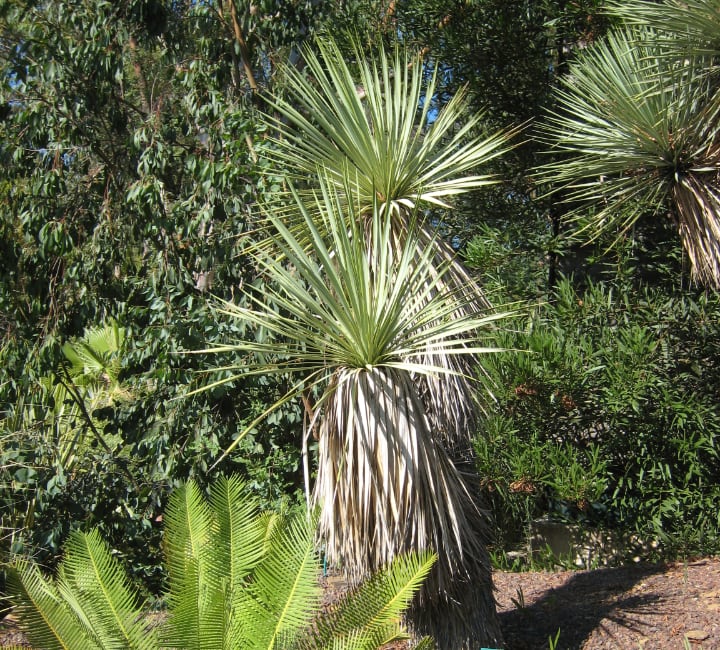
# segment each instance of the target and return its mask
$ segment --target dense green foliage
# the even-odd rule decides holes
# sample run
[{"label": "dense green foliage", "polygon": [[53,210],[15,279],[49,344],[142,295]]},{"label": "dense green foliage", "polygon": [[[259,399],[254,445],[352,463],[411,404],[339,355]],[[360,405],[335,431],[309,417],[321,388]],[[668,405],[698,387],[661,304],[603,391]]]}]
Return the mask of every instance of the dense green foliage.
[{"label": "dense green foliage", "polygon": [[519,323],[519,332],[506,337],[507,345],[529,350],[490,361],[488,365],[501,406],[484,424],[484,435],[478,439],[478,452],[488,493],[497,505],[496,512],[505,536],[522,535],[530,520],[547,512],[554,518],[637,533],[640,539],[660,541],[663,551],[672,554],[714,553],[720,551],[720,522],[717,505],[720,501],[720,433],[716,395],[719,386],[720,350],[717,345],[720,308],[716,296],[669,295],[647,286],[632,292],[615,283],[593,284],[580,293],[566,280],[559,285],[557,301]]},{"label": "dense green foliage", "polygon": [[[210,306],[210,294],[244,308],[247,294],[266,297],[265,278],[248,252],[255,241],[259,205],[288,201],[286,177],[312,174],[312,167],[284,167],[282,144],[295,127],[322,127],[287,84],[317,88],[317,75],[302,57],[301,42],[320,53],[311,36],[329,24],[352,73],[358,71],[356,41],[375,51],[398,40],[421,51],[437,74],[435,90],[417,113],[429,122],[466,83],[467,141],[525,124],[513,150],[476,171],[499,183],[422,212],[469,264],[484,291],[476,303],[515,304],[521,315],[496,341],[514,351],[484,362],[492,393],[474,445],[485,492],[494,510],[501,543],[524,531],[531,519],[544,514],[593,526],[624,528],[661,541],[665,554],[720,551],[718,451],[718,297],[693,285],[676,226],[650,185],[653,214],[631,197],[602,229],[600,201],[568,202],[568,190],[554,185],[563,166],[538,124],[570,105],[568,75],[617,52],[593,49],[613,26],[627,19],[666,35],[681,23],[685,34],[651,63],[656,72],[671,66],[675,80],[686,75],[664,57],[691,46],[704,67],[717,52],[713,21],[672,22],[655,2],[638,3],[634,15],[602,0],[476,0],[450,3],[433,0],[263,0],[253,5],[227,0],[205,2],[57,0],[0,0],[0,368],[0,562],[12,551],[29,553],[52,566],[71,531],[95,527],[150,592],[161,592],[161,514],[171,490],[191,477],[204,486],[213,463],[224,473],[239,471],[269,507],[297,497],[301,488],[302,400],[289,400],[263,420],[257,418],[293,387],[288,373],[248,373],[231,379],[221,367],[243,365],[238,351],[209,356],[181,354],[234,339],[272,348],[285,335],[220,316]],[[709,155],[695,165],[704,184],[699,204],[712,207],[718,191],[715,152],[716,101],[682,128],[687,147],[658,149],[651,133],[644,153],[673,155],[682,163],[646,175],[670,187],[687,170],[685,148]],[[665,97],[679,116],[682,97],[652,73],[631,94],[658,83],[642,105],[645,118],[655,125],[652,104]],[[699,105],[715,77],[697,74],[693,107]],[[643,176],[619,164],[609,171],[622,186]],[[695,8],[702,13],[711,0],[671,1],[662,10]],[[599,165],[591,169],[598,191],[609,188]],[[589,245],[577,235],[578,224],[599,238]],[[530,171],[547,162],[542,182]],[[662,144],[675,146],[673,125]]]},{"label": "dense green foliage", "polygon": [[[209,291],[229,299],[243,283],[257,280],[239,253],[256,200],[275,188],[270,168],[260,155],[262,141],[253,113],[252,86],[270,82],[272,68],[265,64],[269,49],[278,57],[289,57],[294,39],[311,27],[299,14],[297,24],[244,16],[243,27],[253,33],[246,43],[255,76],[251,83],[243,69],[229,4],[142,2],[123,5],[107,2],[1,3],[0,11],[3,120],[0,124],[0,153],[4,171],[0,193],[0,313],[2,317],[1,447],[3,548],[28,549],[46,558],[56,552],[69,530],[83,524],[100,526],[115,546],[123,546],[136,570],[153,574],[158,552],[158,531],[153,522],[169,487],[186,477],[203,473],[237,433],[282,387],[264,377],[234,383],[205,394],[183,399],[207,362],[177,354],[231,334],[234,326],[217,321],[206,303]],[[87,403],[67,428],[98,423],[113,443],[90,445],[69,471],[56,447],[53,393],[66,374],[62,343],[113,319],[125,332],[118,379],[128,397],[94,415]],[[298,454],[284,447],[301,415],[293,404],[243,440],[243,457],[230,465],[242,469],[272,503],[299,486]]]},{"label": "dense green foliage", "polygon": [[347,594],[331,609],[320,612],[319,562],[314,547],[312,522],[301,512],[294,516],[260,513],[257,500],[237,477],[215,481],[205,499],[195,481],[176,489],[168,503],[165,521],[165,556],[169,585],[164,597],[168,608],[158,626],[139,605],[138,595],[117,558],[95,529],[70,535],[56,580],[45,578],[37,565],[23,560],[12,565],[10,593],[23,629],[35,647],[51,649],[60,648],[151,650],[162,648],[202,649],[271,648],[339,648],[368,650],[407,636],[398,619],[434,562],[432,555],[398,557],[396,561],[353,592]]}]

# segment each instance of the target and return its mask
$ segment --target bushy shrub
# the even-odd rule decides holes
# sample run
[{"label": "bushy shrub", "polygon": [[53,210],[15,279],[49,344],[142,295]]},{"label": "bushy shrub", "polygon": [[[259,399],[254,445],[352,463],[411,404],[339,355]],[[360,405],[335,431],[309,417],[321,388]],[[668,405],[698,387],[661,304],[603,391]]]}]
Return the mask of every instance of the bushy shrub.
[{"label": "bushy shrub", "polygon": [[580,292],[567,280],[560,283],[554,302],[537,306],[531,314],[518,320],[516,331],[501,334],[501,344],[516,351],[486,360],[491,386],[498,401],[485,422],[477,446],[485,488],[495,508],[500,535],[521,532],[532,518],[548,512],[552,517],[633,531],[643,540],[657,539],[666,554],[720,551],[720,466],[718,455],[720,440],[720,408],[716,400],[720,386],[720,301],[713,295],[686,293],[674,295],[655,289],[628,290],[619,282],[591,284]]}]

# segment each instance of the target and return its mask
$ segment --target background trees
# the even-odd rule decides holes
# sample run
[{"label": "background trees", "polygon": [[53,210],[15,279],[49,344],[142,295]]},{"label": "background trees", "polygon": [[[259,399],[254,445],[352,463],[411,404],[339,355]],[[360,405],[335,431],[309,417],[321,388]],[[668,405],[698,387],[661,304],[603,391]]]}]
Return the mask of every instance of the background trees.
[{"label": "background trees", "polygon": [[[251,419],[279,387],[260,377],[236,400],[237,383],[204,396],[175,401],[196,380],[194,359],[179,357],[177,351],[202,347],[226,327],[209,312],[205,298],[210,291],[229,299],[242,283],[256,280],[237,253],[256,198],[275,189],[271,168],[259,155],[260,138],[253,116],[253,85],[268,84],[274,70],[266,51],[281,59],[289,55],[294,38],[313,29],[299,10],[296,22],[278,21],[262,12],[241,17],[252,83],[238,54],[239,42],[229,4],[137,3],[55,2],[34,4],[7,2],[2,3],[2,160],[2,300],[3,434],[14,442],[3,446],[5,516],[17,550],[26,542],[53,553],[71,528],[86,520],[135,539],[143,555],[158,542],[157,518],[164,492],[179,479],[206,469],[247,419]],[[119,378],[133,398],[103,412],[104,431],[121,441],[110,456],[102,446],[90,449],[70,474],[53,447],[36,444],[52,424],[43,404],[41,379],[63,373],[62,343],[114,318],[126,331]],[[289,422],[299,421],[298,407],[280,412],[263,430],[270,435],[247,439],[243,463],[271,502],[292,489],[299,456],[281,450]],[[11,494],[18,489],[37,493],[35,512],[22,514],[31,526],[21,535]],[[153,573],[152,562],[136,557],[138,570]],[[255,466],[252,457],[268,461]]]}]

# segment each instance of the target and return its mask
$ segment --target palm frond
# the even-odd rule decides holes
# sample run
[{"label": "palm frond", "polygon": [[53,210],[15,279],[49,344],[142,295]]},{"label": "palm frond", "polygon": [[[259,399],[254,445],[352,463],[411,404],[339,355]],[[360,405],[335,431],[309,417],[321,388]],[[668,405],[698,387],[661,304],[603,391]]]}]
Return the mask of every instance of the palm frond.
[{"label": "palm frond", "polygon": [[71,362],[71,376],[79,380],[85,375],[93,381],[101,380],[107,383],[117,382],[120,366],[118,354],[121,350],[124,343],[125,335],[124,330],[113,320],[99,327],[87,329],[82,338],[75,341],[66,343],[63,347],[64,356]]}]

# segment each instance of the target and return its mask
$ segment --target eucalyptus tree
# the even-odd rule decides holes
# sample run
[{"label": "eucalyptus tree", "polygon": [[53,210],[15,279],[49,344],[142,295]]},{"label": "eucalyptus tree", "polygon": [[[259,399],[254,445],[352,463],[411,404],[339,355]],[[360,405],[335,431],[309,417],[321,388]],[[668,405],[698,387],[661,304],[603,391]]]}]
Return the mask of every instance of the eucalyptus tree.
[{"label": "eucalyptus tree", "polygon": [[716,53],[720,27],[717,4],[704,0],[690,2],[626,3],[613,10],[632,25],[616,30],[578,56],[557,96],[559,109],[550,115],[542,131],[553,152],[561,154],[557,161],[541,167],[541,177],[562,187],[565,198],[576,205],[570,213],[581,225],[581,230],[595,237],[608,232],[620,238],[647,212],[673,220],[687,255],[693,277],[698,283],[720,287],[720,157],[717,141],[720,130],[720,103],[717,96],[718,80],[712,55]]},{"label": "eucalyptus tree", "polygon": [[[273,82],[271,62],[286,58],[295,43],[331,13],[336,3],[283,4],[293,15],[276,16],[265,4],[254,11],[239,1],[109,0],[3,0],[0,4],[0,308],[0,473],[2,509],[24,516],[33,491],[39,499],[26,540],[41,561],[52,561],[71,528],[94,523],[123,548],[138,573],[155,576],[160,532],[153,522],[170,485],[191,475],[204,475],[213,458],[231,441],[240,423],[280,390],[263,379],[178,401],[195,375],[188,359],[174,353],[178,349],[199,347],[219,337],[224,325],[215,320],[202,295],[209,291],[228,298],[252,271],[237,256],[237,235],[247,235],[250,207],[276,183],[268,174],[262,178],[252,150],[260,147],[254,93],[247,71],[261,90]],[[64,473],[55,461],[57,449],[45,449],[41,427],[51,409],[38,418],[25,418],[34,403],[38,414],[43,380],[64,364],[63,343],[112,318],[128,333],[122,359],[122,380],[136,399],[115,401],[103,410],[103,427],[123,444],[112,453],[94,445],[78,456],[75,471]],[[272,501],[296,488],[299,452],[289,452],[301,410],[294,405],[265,427],[263,444],[246,441],[243,458],[227,460],[253,477]],[[136,486],[117,470],[121,462],[137,479]],[[239,37],[247,47],[241,59]]]}]

